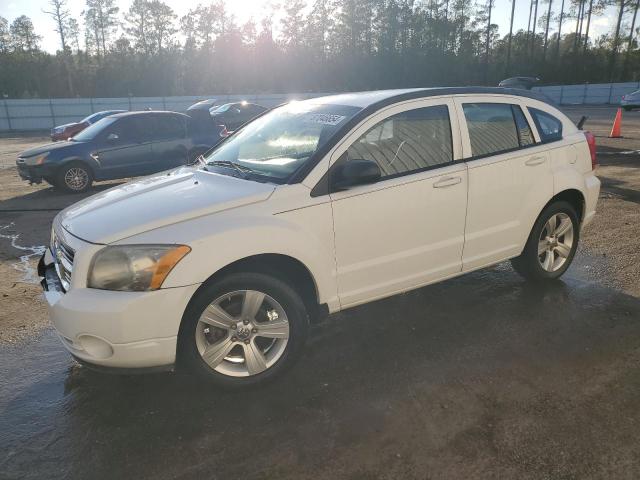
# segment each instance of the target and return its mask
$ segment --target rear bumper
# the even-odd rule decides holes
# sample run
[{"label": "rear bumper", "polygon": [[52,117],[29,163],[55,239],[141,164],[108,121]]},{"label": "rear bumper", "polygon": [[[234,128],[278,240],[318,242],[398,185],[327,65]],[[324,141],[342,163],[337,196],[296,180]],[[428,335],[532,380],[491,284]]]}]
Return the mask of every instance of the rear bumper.
[{"label": "rear bumper", "polygon": [[55,271],[51,254],[48,250],[39,262],[38,271],[43,278],[42,283],[51,321],[57,332],[64,347],[75,357],[81,361],[100,367],[131,370],[153,367],[167,369],[175,363],[178,332],[183,313],[198,285],[147,292],[117,292],[83,288],[72,288],[69,292],[64,291]]},{"label": "rear bumper", "polygon": [[593,219],[595,215],[597,202],[599,195],[601,184],[600,180],[591,172],[585,176],[585,209],[582,222],[582,226],[588,225]]}]

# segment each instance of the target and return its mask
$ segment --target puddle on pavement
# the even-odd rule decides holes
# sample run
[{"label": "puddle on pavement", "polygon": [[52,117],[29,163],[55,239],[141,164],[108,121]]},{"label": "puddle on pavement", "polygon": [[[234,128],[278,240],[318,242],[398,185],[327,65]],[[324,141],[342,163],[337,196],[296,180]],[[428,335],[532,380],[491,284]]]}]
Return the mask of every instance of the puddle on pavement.
[{"label": "puddle on pavement", "polygon": [[20,237],[20,233],[7,233],[15,226],[14,222],[6,225],[0,225],[0,238],[9,240],[12,247],[19,251],[24,253],[19,256],[19,262],[12,263],[11,266],[22,275],[20,282],[38,284],[40,281],[36,269],[33,265],[45,251],[46,247],[41,245],[27,246],[20,245],[18,242]]}]

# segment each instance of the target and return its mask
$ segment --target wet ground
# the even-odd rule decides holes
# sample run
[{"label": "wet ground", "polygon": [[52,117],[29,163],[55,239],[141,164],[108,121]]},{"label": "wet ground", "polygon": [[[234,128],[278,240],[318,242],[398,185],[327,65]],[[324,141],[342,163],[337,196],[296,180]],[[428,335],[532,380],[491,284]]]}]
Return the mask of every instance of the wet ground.
[{"label": "wet ground", "polygon": [[[183,373],[130,376],[106,376],[89,371],[71,360],[48,325],[39,287],[32,277],[36,249],[48,242],[50,222],[56,212],[79,197],[59,194],[46,186],[30,187],[20,181],[14,169],[0,169],[0,479],[58,478],[249,479],[465,479],[478,478],[563,479],[635,479],[640,477],[640,246],[640,154],[621,153],[640,149],[640,112],[625,115],[622,139],[606,139],[614,108],[567,108],[570,117],[591,116],[585,127],[597,133],[603,164],[598,171],[604,185],[595,222],[584,231],[581,248],[563,281],[543,286],[524,283],[506,264],[344,312],[315,327],[306,352],[299,364],[273,385],[244,393],[226,393],[205,388]],[[0,159],[30,142],[38,142],[37,137],[0,139]]]},{"label": "wet ground", "polygon": [[506,265],[348,311],[317,327],[303,360],[281,380],[261,390],[232,394],[203,389],[193,378],[174,373],[119,378],[93,373],[73,363],[50,330],[26,346],[0,348],[0,478],[137,478],[290,479],[563,478],[637,478],[640,474],[640,299],[580,279],[584,265],[576,264],[566,280],[545,286],[525,284]]}]

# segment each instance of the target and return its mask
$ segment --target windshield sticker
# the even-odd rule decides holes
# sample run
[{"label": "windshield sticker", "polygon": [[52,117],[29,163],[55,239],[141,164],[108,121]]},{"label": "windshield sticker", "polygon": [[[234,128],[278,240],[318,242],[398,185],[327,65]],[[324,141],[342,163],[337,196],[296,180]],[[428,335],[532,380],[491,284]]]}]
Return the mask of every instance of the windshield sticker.
[{"label": "windshield sticker", "polygon": [[337,125],[346,118],[345,116],[333,114],[313,113],[311,114],[306,114],[302,120],[306,123],[315,123],[325,125],[333,126]]}]

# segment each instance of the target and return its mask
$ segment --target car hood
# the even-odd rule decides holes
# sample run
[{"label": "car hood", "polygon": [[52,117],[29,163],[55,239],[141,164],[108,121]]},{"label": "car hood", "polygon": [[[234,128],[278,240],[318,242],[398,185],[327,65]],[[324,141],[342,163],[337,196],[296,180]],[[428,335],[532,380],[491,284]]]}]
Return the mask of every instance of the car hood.
[{"label": "car hood", "polygon": [[266,200],[276,188],[273,184],[261,183],[203,171],[190,167],[182,167],[176,170],[140,179],[105,191],[81,201],[63,210],[57,219],[68,232],[81,239],[94,243],[107,244],[154,229],[210,214]]},{"label": "car hood", "polygon": [[26,158],[41,154],[54,152],[54,151],[72,147],[77,145],[81,142],[61,141],[63,142],[58,142],[46,144],[41,146],[26,150],[20,153],[18,157]]}]

